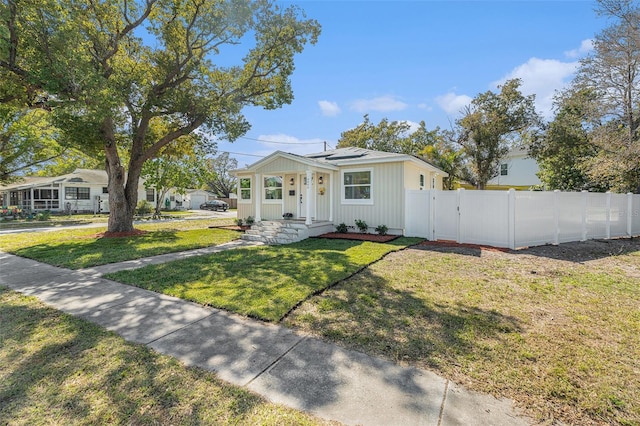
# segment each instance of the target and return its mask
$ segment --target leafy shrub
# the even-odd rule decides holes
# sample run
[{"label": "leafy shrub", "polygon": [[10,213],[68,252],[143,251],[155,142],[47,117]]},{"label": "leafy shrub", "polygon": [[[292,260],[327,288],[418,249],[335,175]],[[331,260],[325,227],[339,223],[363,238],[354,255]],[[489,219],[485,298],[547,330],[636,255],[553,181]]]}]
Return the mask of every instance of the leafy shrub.
[{"label": "leafy shrub", "polygon": [[239,218],[235,219],[235,222],[237,226],[242,226],[243,224],[243,220],[242,218]]},{"label": "leafy shrub", "polygon": [[152,212],[153,209],[151,204],[147,201],[146,200],[142,200],[140,201],[139,201],[136,207],[136,213],[139,215],[146,215]]},{"label": "leafy shrub", "polygon": [[348,233],[348,228],[346,224],[344,223],[340,223],[340,224],[336,226],[336,231],[339,233]]},{"label": "leafy shrub", "polygon": [[255,220],[253,216],[249,216],[245,219],[245,223],[250,226],[250,225],[254,224]]},{"label": "leafy shrub", "polygon": [[35,219],[38,221],[45,221],[49,220],[51,216],[51,212],[49,210],[45,210],[45,211],[40,212],[36,215]]},{"label": "leafy shrub", "polygon": [[378,234],[383,236],[387,234],[388,231],[388,227],[385,225],[378,225],[375,229],[375,230]]},{"label": "leafy shrub", "polygon": [[367,223],[363,220],[360,220],[358,219],[354,221],[357,227],[361,233],[365,233],[368,231],[368,227]]}]

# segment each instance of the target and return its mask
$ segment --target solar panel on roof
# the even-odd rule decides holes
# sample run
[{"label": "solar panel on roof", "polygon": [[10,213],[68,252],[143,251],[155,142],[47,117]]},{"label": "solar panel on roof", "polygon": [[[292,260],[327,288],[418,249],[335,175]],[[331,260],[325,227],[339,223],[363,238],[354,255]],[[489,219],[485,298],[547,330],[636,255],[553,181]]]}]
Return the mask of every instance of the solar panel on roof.
[{"label": "solar panel on roof", "polygon": [[342,155],[336,156],[331,156],[326,159],[332,160],[351,159],[356,158],[360,158],[364,156],[365,156],[364,152],[359,154]]}]

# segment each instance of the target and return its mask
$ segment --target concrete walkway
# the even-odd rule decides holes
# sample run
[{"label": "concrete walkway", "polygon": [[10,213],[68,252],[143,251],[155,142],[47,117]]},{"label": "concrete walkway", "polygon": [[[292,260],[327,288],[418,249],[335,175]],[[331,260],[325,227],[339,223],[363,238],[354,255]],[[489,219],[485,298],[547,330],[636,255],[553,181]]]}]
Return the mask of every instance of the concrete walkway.
[{"label": "concrete walkway", "polygon": [[[56,309],[91,321],[117,333],[127,340],[146,345],[161,353],[176,357],[186,364],[214,371],[224,380],[259,393],[271,401],[309,412],[317,416],[353,425],[525,425],[534,423],[529,419],[515,415],[510,400],[500,400],[490,396],[469,391],[428,371],[401,367],[389,362],[303,335],[277,325],[267,324],[156,293],[100,278],[102,272],[116,270],[116,265],[77,271],[55,267],[0,252],[0,284],[25,294],[34,296]],[[135,263],[123,262],[120,267],[135,267],[187,256],[177,253]]]}]

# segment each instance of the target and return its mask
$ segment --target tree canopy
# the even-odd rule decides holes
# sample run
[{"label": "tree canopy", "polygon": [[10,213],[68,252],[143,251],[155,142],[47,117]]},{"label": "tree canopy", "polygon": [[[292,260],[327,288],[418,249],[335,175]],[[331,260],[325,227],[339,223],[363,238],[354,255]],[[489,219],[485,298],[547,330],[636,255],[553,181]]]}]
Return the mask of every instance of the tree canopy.
[{"label": "tree canopy", "polygon": [[38,168],[54,161],[67,151],[61,139],[61,132],[52,125],[48,111],[40,109],[17,108],[7,104],[0,104],[0,184],[5,184],[19,179],[19,175],[33,172]]},{"label": "tree canopy", "polygon": [[[307,44],[316,42],[321,28],[317,22],[306,18],[301,10],[294,6],[283,8],[268,0],[177,0],[27,1],[10,0],[0,5],[0,18],[4,23],[0,36],[0,77],[6,78],[0,97],[3,102],[20,100],[25,107],[42,106],[51,112],[57,127],[63,128],[76,147],[86,151],[103,149],[108,177],[110,212],[108,232],[130,231],[137,200],[138,180],[145,162],[160,155],[167,145],[180,143],[180,138],[196,130],[233,140],[250,129],[242,111],[243,107],[251,105],[272,109],[291,102],[293,98],[290,79],[294,69],[294,56],[302,51]],[[239,46],[244,47],[244,57],[236,58]]]},{"label": "tree canopy", "polygon": [[512,79],[499,86],[499,94],[489,91],[477,95],[463,111],[463,117],[456,121],[457,142],[462,148],[466,159],[467,179],[479,189],[484,189],[488,181],[498,175],[500,163],[517,142],[529,131],[540,124],[540,119],[535,110],[534,103],[535,95],[525,96],[518,90],[522,82],[518,79]]},{"label": "tree canopy", "polygon": [[209,168],[214,172],[210,179],[207,182],[210,189],[219,196],[225,198],[229,198],[231,193],[235,192],[236,186],[236,178],[231,175],[231,171],[238,168],[238,163],[236,159],[229,156],[229,153],[223,152],[216,157],[209,159],[208,162]]}]

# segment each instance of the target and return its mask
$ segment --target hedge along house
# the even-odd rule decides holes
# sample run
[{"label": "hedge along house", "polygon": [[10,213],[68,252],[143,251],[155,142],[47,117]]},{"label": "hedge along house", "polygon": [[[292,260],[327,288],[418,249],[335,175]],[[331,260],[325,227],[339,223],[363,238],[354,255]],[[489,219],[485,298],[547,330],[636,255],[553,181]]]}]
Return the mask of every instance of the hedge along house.
[{"label": "hedge along house", "polygon": [[[6,186],[0,186],[0,194],[3,206],[14,206],[26,211],[45,211],[75,213],[107,213],[109,209],[107,186],[108,178],[105,170],[77,169],[72,173],[55,177],[27,177],[20,181]],[[138,200],[147,200],[154,208],[157,195],[154,189],[145,189],[142,178],[139,183],[138,194]],[[181,199],[181,195],[170,191],[167,197]]]},{"label": "hedge along house", "polygon": [[356,220],[364,220],[373,231],[378,225],[385,225],[391,234],[403,235],[405,226],[405,189],[442,189],[442,181],[447,173],[414,156],[349,147],[302,156],[278,151],[245,168],[233,171],[238,180],[238,218],[245,219],[252,216],[256,223],[242,238],[273,243],[287,243],[335,230],[335,225],[342,223],[353,227]]}]

